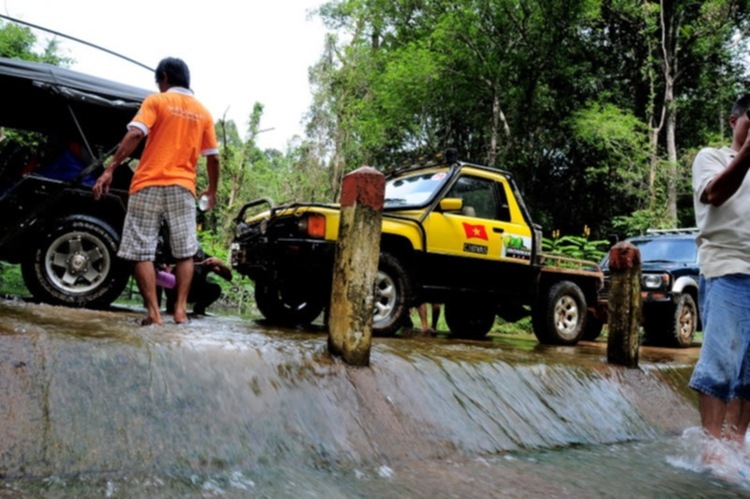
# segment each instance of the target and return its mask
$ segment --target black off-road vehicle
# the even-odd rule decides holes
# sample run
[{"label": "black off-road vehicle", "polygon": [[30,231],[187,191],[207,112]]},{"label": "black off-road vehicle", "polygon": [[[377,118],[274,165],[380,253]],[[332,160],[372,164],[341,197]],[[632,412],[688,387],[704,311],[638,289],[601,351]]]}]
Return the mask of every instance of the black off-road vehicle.
[{"label": "black off-road vehicle", "polygon": [[[698,231],[693,228],[668,230],[648,230],[645,235],[625,239],[639,249],[642,265],[641,292],[642,296],[644,340],[647,344],[678,347],[688,347],[692,345],[695,333],[701,327],[698,309],[698,281],[699,273],[698,250],[695,240]],[[605,276],[604,299],[609,289],[610,278],[608,254],[600,264]]]},{"label": "black off-road vehicle", "polygon": [[[129,277],[129,269],[116,256],[127,203],[127,191],[132,174],[129,168],[118,168],[109,195],[98,201],[93,200],[90,183],[100,172],[102,162],[112,154],[143,99],[151,92],[47,64],[0,58],[0,138],[0,260],[21,265],[25,284],[36,299],[50,303],[74,306],[101,307],[109,305],[123,290]],[[79,172],[61,164],[51,153],[69,153],[73,144],[79,154]]]}]

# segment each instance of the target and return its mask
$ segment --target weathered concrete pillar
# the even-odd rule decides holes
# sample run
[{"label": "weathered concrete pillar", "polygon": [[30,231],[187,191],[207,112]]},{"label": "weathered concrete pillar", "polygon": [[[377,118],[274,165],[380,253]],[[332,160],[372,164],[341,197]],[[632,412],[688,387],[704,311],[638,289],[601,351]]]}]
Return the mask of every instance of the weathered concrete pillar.
[{"label": "weathered concrete pillar", "polygon": [[641,269],[640,252],[635,246],[628,242],[620,242],[611,248],[609,255],[609,264],[611,280],[608,302],[608,339],[607,358],[610,363],[633,367],[638,367],[639,341],[639,330],[641,322],[642,307],[641,290]]},{"label": "weathered concrete pillar", "polygon": [[330,308],[328,345],[330,354],[341,356],[347,364],[363,366],[369,364],[374,304],[374,284],[378,266],[385,183],[384,175],[372,168],[364,166],[348,174],[343,178],[341,196],[341,213],[334,265]]}]

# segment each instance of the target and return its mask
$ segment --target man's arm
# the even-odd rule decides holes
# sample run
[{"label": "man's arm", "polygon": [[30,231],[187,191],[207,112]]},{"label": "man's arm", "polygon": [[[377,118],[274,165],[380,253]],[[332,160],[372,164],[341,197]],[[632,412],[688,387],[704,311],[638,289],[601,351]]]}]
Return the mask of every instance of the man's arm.
[{"label": "man's arm", "polygon": [[103,194],[108,194],[114,170],[125,160],[132,155],[135,150],[144,136],[143,131],[135,127],[129,128],[114,154],[112,159],[109,164],[105,167],[104,171],[97,180],[92,189],[94,198],[98,200]]},{"label": "man's arm", "polygon": [[207,195],[210,200],[206,209],[209,210],[216,204],[216,191],[218,186],[219,176],[219,159],[218,154],[212,154],[207,156],[206,155],[208,180],[209,184],[208,189],[201,193],[201,196]]},{"label": "man's arm", "polygon": [[222,261],[215,257],[209,257],[200,263],[200,265],[204,265],[211,268],[209,269],[229,282],[232,280],[232,272]]},{"label": "man's arm", "polygon": [[[750,133],[748,133],[745,140],[737,154],[727,166],[709,182],[700,197],[700,201],[715,206],[720,206],[736,193],[740,186],[741,186],[750,167]],[[750,123],[750,120],[742,120],[746,127]]]}]

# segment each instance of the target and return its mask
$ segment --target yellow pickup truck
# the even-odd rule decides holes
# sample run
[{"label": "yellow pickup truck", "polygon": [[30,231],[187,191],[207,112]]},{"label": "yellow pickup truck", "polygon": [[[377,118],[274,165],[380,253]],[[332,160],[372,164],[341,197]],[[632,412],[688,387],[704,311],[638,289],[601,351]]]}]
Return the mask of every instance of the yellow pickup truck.
[{"label": "yellow pickup truck", "polygon": [[[514,321],[531,313],[536,338],[542,343],[571,345],[586,337],[588,331],[601,331],[601,316],[598,312],[597,294],[604,277],[597,263],[556,257],[541,253],[541,229],[533,223],[510,173],[495,168],[463,162],[447,154],[435,160],[395,170],[386,175],[379,267],[376,280],[373,334],[385,336],[395,334],[404,323],[411,307],[421,302],[445,303],[445,319],[453,337],[482,338],[490,331],[497,316]],[[332,282],[332,271],[339,221],[338,204],[294,203],[276,207],[270,199],[259,199],[245,205],[237,216],[231,255],[233,270],[254,280],[256,304],[268,322],[287,325],[305,325],[314,320],[328,307]]]}]

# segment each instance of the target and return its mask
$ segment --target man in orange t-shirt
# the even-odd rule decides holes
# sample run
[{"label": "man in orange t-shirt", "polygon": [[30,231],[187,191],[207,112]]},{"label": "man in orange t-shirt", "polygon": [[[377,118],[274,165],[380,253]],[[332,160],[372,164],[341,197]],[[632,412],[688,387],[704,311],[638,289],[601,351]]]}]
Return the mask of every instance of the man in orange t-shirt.
[{"label": "man in orange t-shirt", "polygon": [[142,321],[143,325],[162,324],[156,289],[156,274],[154,264],[161,222],[165,220],[169,228],[170,247],[176,262],[175,272],[176,276],[174,318],[176,323],[187,323],[187,297],[193,273],[193,256],[198,252],[195,205],[197,161],[200,155],[207,157],[209,188],[200,195],[208,198],[207,210],[214,206],[219,174],[218,145],[211,115],[195,97],[189,87],[190,79],[188,67],[181,59],[165,58],[158,65],[155,74],[160,93],[148,96],[143,102],[112,159],[93,187],[94,198],[98,199],[108,192],[114,170],[133,153],[143,138],[147,137],[145,146],[131,182],[129,202],[118,257],[135,262],[134,273],[147,310],[147,316]]}]

